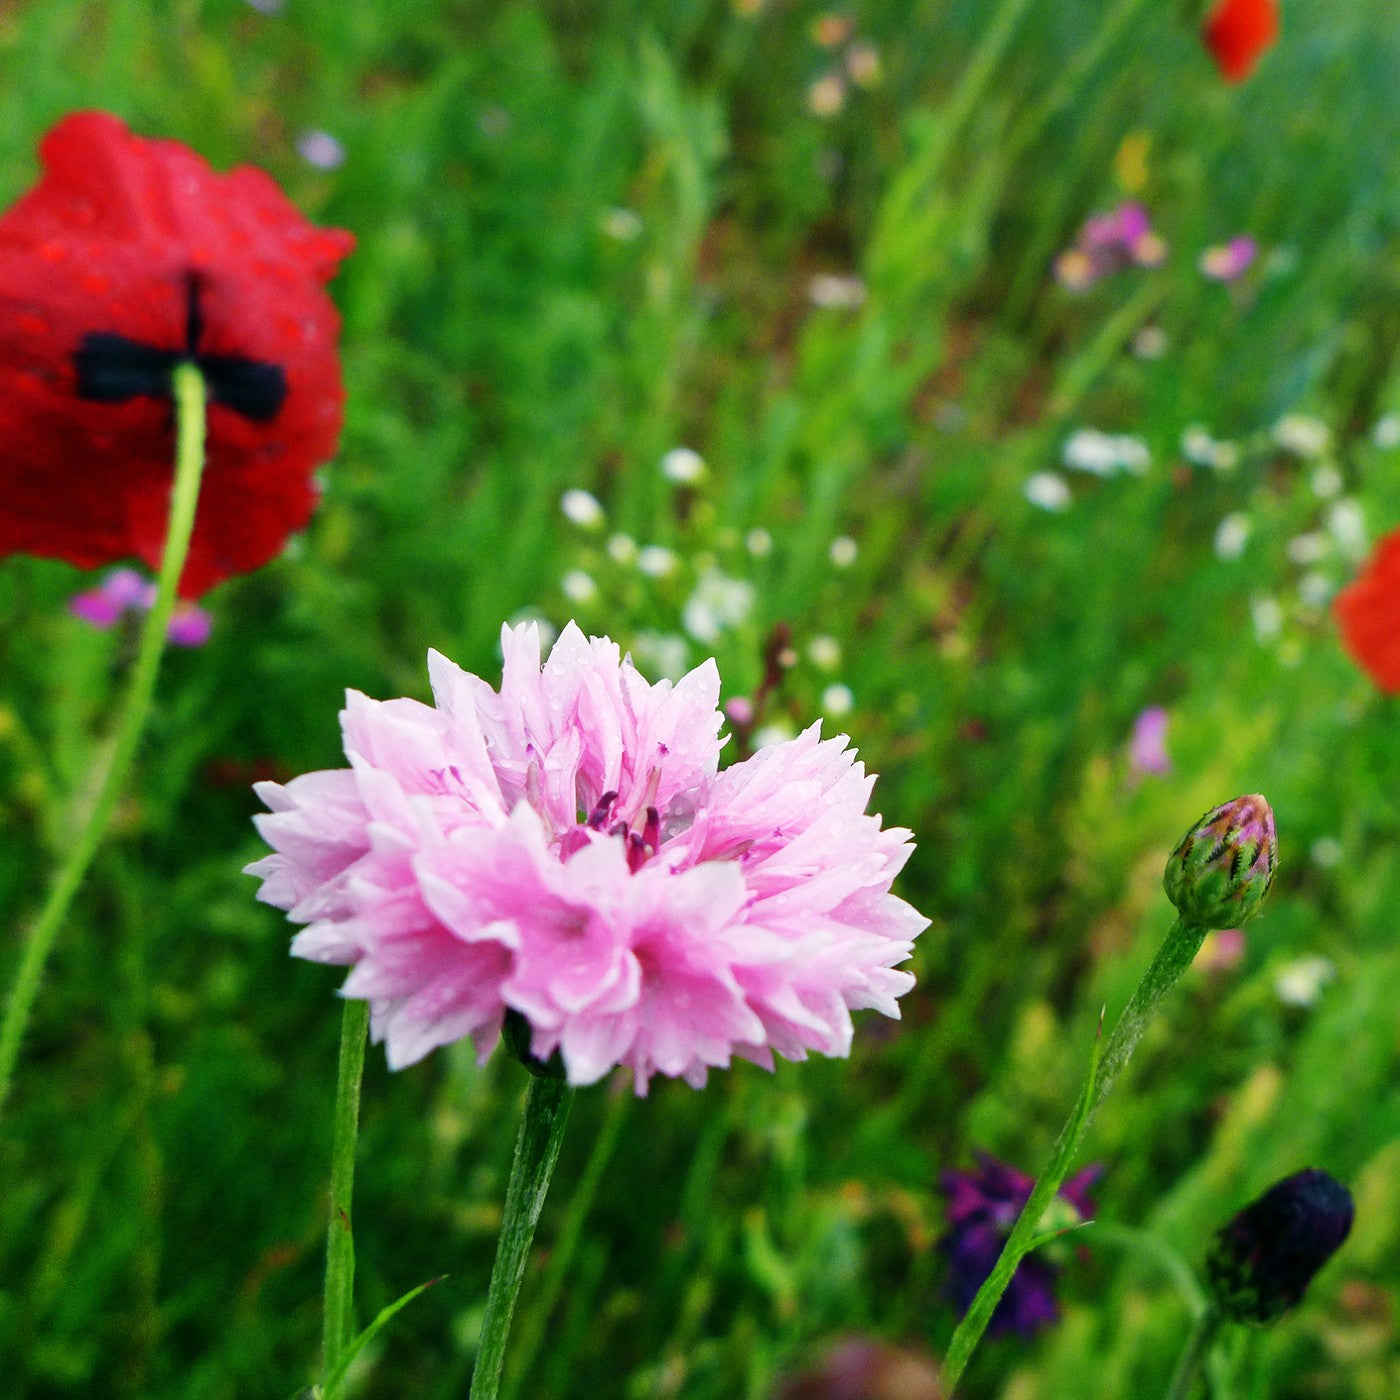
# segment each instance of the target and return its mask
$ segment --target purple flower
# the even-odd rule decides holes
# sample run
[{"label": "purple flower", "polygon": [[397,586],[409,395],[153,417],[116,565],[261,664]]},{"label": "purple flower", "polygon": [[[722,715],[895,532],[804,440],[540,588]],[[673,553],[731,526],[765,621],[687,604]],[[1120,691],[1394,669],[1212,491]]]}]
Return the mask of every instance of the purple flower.
[{"label": "purple flower", "polygon": [[1171,772],[1172,766],[1165,745],[1168,717],[1166,710],[1160,706],[1151,706],[1140,713],[1135,721],[1129,745],[1129,762],[1134,773],[1163,775]]},{"label": "purple flower", "polygon": [[1157,267],[1166,259],[1167,245],[1152,228],[1149,214],[1142,204],[1130,201],[1109,212],[1088,218],[1073,246],[1059,255],[1055,265],[1056,278],[1070,291],[1084,291],[1102,278],[1131,266]]},{"label": "purple flower", "polygon": [[[157,586],[132,568],[122,567],[110,571],[97,587],[75,595],[69,602],[69,612],[100,630],[108,630],[129,615],[143,615],[154,606]],[[212,629],[212,616],[205,610],[192,603],[182,601],[176,605],[167,632],[169,643],[179,646],[201,646],[207,641]]]},{"label": "purple flower", "polygon": [[[977,1152],[978,1167],[969,1172],[947,1171],[939,1179],[947,1200],[946,1212],[949,1228],[941,1243],[950,1261],[946,1292],[961,1316],[966,1313],[982,1284],[989,1278],[1012,1227],[1034,1186],[1033,1179],[986,1153]],[[988,1330],[991,1336],[1015,1332],[1028,1338],[1059,1317],[1053,1290],[1059,1267],[1042,1249],[1022,1260],[993,1314]],[[1084,1169],[1062,1185],[1051,1210],[1067,1208],[1080,1218],[1089,1216],[1093,1208],[1089,1193],[1103,1170],[1096,1165]]]},{"label": "purple flower", "polygon": [[1221,282],[1231,282],[1243,275],[1257,258],[1258,248],[1256,241],[1248,235],[1240,235],[1230,240],[1227,244],[1212,246],[1203,252],[1198,264],[1203,276]]},{"label": "purple flower", "polygon": [[349,767],[256,786],[271,812],[256,821],[275,853],[247,868],[264,881],[259,897],[307,926],[292,943],[296,956],[353,967],[342,993],[371,1002],[371,1030],[395,1069],[468,1036],[484,1059],[510,1011],[528,1022],[531,1054],[545,1062],[558,1050],[570,1083],[587,1084],[625,1063],[643,1093],[651,1075],[682,1076],[698,1087],[736,1054],[771,1068],[774,1058],[849,1052],[852,1009],[873,1008],[894,1018],[913,977],[897,970],[928,921],[890,890],[912,848],[907,830],[885,828],[866,809],[873,785],[842,736],[822,741],[818,725],[719,773],[719,675],[712,660],[672,684],[649,684],[607,638],[587,638],[571,622],[542,666],[536,625],[503,628],[504,674],[499,692],[434,652],[428,656],[436,707],[408,699],[377,702],[350,691],[341,719]]},{"label": "purple flower", "polygon": [[155,586],[132,568],[122,567],[108,572],[99,586],[75,595],[69,602],[69,612],[101,630],[108,630],[129,612],[145,612],[154,604]]}]

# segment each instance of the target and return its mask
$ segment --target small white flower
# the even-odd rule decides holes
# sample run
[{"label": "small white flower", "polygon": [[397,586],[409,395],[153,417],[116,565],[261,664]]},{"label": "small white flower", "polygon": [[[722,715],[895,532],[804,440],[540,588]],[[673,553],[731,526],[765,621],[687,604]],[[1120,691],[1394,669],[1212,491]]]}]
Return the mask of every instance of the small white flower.
[{"label": "small white flower", "polygon": [[773,542],[772,537],[769,531],[761,527],[750,530],[745,539],[746,548],[754,558],[764,557],[771,553]]},{"label": "small white flower", "polygon": [[762,726],[753,733],[751,742],[756,750],[766,748],[789,740],[795,737],[795,731],[790,721],[785,718],[779,718]]},{"label": "small white flower", "polygon": [[1193,425],[1184,431],[1181,444],[1182,455],[1192,464],[1220,472],[1229,472],[1239,464],[1239,450],[1236,444],[1214,438],[1205,428],[1199,425]]},{"label": "small white flower", "polygon": [[854,540],[848,536],[840,536],[832,541],[829,552],[831,563],[838,568],[847,568],[855,563],[858,553],[857,546]]},{"label": "small white flower", "polygon": [[1181,441],[1181,450],[1184,457],[1193,464],[1203,466],[1214,466],[1215,439],[1202,425],[1191,425],[1184,430]]},{"label": "small white flower", "polygon": [[741,625],[750,615],[755,599],[755,588],[749,581],[730,578],[713,569],[703,574],[683,609],[682,621],[686,631],[697,640],[712,645],[724,630]]},{"label": "small white flower", "polygon": [[689,668],[689,647],[684,638],[674,634],[651,632],[640,632],[635,638],[632,652],[642,671],[657,673],[674,682],[685,675]]},{"label": "small white flower", "polygon": [[1142,440],[1130,435],[1122,434],[1112,438],[1119,465],[1122,469],[1134,475],[1144,475],[1151,466],[1151,454],[1147,446]]},{"label": "small white flower", "polygon": [[631,536],[624,533],[616,533],[607,540],[606,549],[609,556],[616,564],[626,566],[635,562],[638,557],[638,546]]},{"label": "small white flower", "polygon": [[1342,843],[1334,836],[1323,836],[1316,839],[1310,847],[1310,857],[1315,865],[1323,869],[1335,868],[1342,861],[1344,854]]},{"label": "small white flower", "polygon": [[670,450],[661,458],[661,470],[664,477],[677,484],[692,484],[700,480],[705,474],[706,464],[700,454],[691,448],[682,446]]},{"label": "small white flower", "polygon": [[834,638],[825,634],[820,634],[810,639],[807,648],[808,659],[819,669],[828,672],[834,671],[840,664],[842,652],[839,642]]},{"label": "small white flower", "polygon": [[1095,429],[1080,429],[1071,434],[1062,447],[1062,460],[1067,467],[1103,477],[1111,476],[1119,467],[1118,454],[1113,440],[1110,436]]},{"label": "small white flower", "polygon": [[670,576],[678,567],[678,559],[674,552],[663,546],[649,545],[640,549],[636,557],[636,565],[640,572],[650,577],[659,579]]},{"label": "small white flower", "polygon": [[1363,512],[1359,503],[1354,498],[1346,497],[1336,501],[1330,508],[1327,518],[1327,526],[1342,553],[1351,560],[1363,559],[1368,552],[1369,541]]},{"label": "small white flower", "polygon": [[598,592],[597,584],[591,576],[580,570],[574,570],[565,574],[560,585],[565,597],[575,604],[585,605],[596,599]]},{"label": "small white flower", "polygon": [[1331,440],[1330,428],[1317,417],[1293,414],[1284,417],[1274,426],[1273,437],[1278,446],[1298,457],[1305,459],[1319,457],[1328,450]]},{"label": "small white flower", "polygon": [[827,686],[821,695],[820,706],[824,714],[833,719],[839,719],[848,716],[854,708],[854,697],[850,688],[844,684],[838,683]]},{"label": "small white flower", "polygon": [[1062,449],[1062,460],[1067,467],[1102,477],[1110,477],[1121,470],[1140,476],[1151,466],[1150,449],[1139,439],[1127,434],[1107,434],[1091,427],[1077,430],[1066,440]]},{"label": "small white flower", "polygon": [[844,80],[839,73],[829,72],[816,79],[808,88],[808,105],[812,112],[819,117],[829,117],[835,115],[844,105],[846,97],[846,88]]},{"label": "small white flower", "polygon": [[1286,551],[1289,560],[1296,565],[1305,566],[1317,563],[1326,558],[1332,551],[1332,541],[1325,533],[1314,531],[1293,537],[1287,544]]},{"label": "small white flower", "polygon": [[1167,337],[1160,327],[1153,325],[1148,325],[1139,330],[1132,342],[1132,352],[1137,358],[1147,361],[1154,361],[1161,358],[1167,350]]},{"label": "small white flower", "polygon": [[344,164],[346,157],[345,147],[335,136],[323,130],[316,129],[302,132],[296,139],[296,150],[304,161],[316,168],[327,171],[336,169]]},{"label": "small white flower", "polygon": [[1313,472],[1310,482],[1313,493],[1320,500],[1332,500],[1341,493],[1344,483],[1340,472],[1331,464],[1324,464]]},{"label": "small white flower", "polygon": [[1375,446],[1383,450],[1391,450],[1400,446],[1400,413],[1390,413],[1379,419],[1374,426],[1372,432],[1372,440]]},{"label": "small white flower", "polygon": [[1062,476],[1055,472],[1043,471],[1035,473],[1025,481],[1023,490],[1028,501],[1033,505],[1048,511],[1059,511],[1067,508],[1071,501],[1071,493],[1068,484]]},{"label": "small white flower", "polygon": [[863,304],[866,296],[866,286],[858,277],[827,273],[820,273],[813,276],[808,285],[808,297],[814,306],[829,309],[854,309]]},{"label": "small white flower", "polygon": [[1215,533],[1214,548],[1216,555],[1221,559],[1227,561],[1237,560],[1242,556],[1252,528],[1250,518],[1242,512],[1232,512],[1222,519]]},{"label": "small white flower", "polygon": [[613,207],[606,210],[601,217],[600,226],[604,234],[619,242],[629,242],[634,240],[641,234],[643,227],[641,217],[631,210],[623,207]]},{"label": "small white flower", "polygon": [[603,523],[605,515],[602,505],[592,493],[580,488],[572,488],[564,492],[560,500],[560,508],[565,517],[580,528],[595,529]]},{"label": "small white flower", "polygon": [[1251,612],[1256,638],[1261,644],[1273,640],[1278,637],[1282,630],[1284,619],[1283,609],[1277,599],[1268,595],[1260,595],[1251,600]]},{"label": "small white flower", "polygon": [[1284,965],[1275,976],[1274,987],[1278,999],[1286,1005],[1302,1008],[1310,1007],[1317,1001],[1323,988],[1335,978],[1335,968],[1329,960],[1320,956],[1303,957]]},{"label": "small white flower", "polygon": [[1298,584],[1298,592],[1300,600],[1311,607],[1323,608],[1331,598],[1335,590],[1335,584],[1329,576],[1320,570],[1310,570],[1301,577]]}]

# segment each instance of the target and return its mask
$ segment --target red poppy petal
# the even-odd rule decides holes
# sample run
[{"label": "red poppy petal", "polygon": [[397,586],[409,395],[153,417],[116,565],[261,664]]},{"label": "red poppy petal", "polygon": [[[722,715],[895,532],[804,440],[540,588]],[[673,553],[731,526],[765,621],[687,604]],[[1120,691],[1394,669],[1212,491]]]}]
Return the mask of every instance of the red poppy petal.
[{"label": "red poppy petal", "polygon": [[1361,667],[1388,693],[1400,693],[1400,529],[1382,540],[1356,580],[1337,596],[1334,607],[1345,646]]},{"label": "red poppy petal", "polygon": [[[0,549],[64,558],[86,568],[134,555],[155,566],[163,550],[174,444],[173,412],[160,367],[190,354],[205,368],[211,395],[206,475],[181,594],[192,598],[226,577],[255,568],[280,552],[288,533],[304,526],[317,499],[311,475],[335,451],[343,414],[343,391],[336,348],[339,318],[323,287],[354,243],[350,234],[311,226],[265,173],[249,167],[218,175],[195,153],[175,142],[138,138],[109,113],[81,112],[59,122],[40,145],[44,177],[0,219]],[[111,379],[112,346],[148,360],[146,380]]]},{"label": "red poppy petal", "polygon": [[1203,37],[1225,79],[1230,82],[1241,82],[1249,76],[1261,56],[1277,39],[1280,27],[1278,0],[1221,0],[1206,21]]}]

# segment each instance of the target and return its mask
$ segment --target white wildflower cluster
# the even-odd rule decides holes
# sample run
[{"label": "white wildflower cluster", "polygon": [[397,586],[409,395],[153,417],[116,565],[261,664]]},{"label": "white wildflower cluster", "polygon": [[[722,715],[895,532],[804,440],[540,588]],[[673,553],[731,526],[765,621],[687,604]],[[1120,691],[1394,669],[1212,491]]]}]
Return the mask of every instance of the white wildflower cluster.
[{"label": "white wildflower cluster", "polygon": [[685,631],[699,642],[712,645],[723,632],[742,625],[750,616],[755,600],[755,587],[749,581],[730,577],[711,567],[702,573],[683,609],[682,620]]},{"label": "white wildflower cluster", "polygon": [[1151,466],[1151,454],[1146,444],[1140,439],[1128,434],[1108,434],[1092,428],[1081,428],[1072,433],[1062,447],[1062,461],[1067,468],[1102,477],[1111,477],[1119,474],[1144,475]]},{"label": "white wildflower cluster", "polygon": [[1327,454],[1331,447],[1332,435],[1328,425],[1316,417],[1298,414],[1290,414],[1279,420],[1273,428],[1273,440],[1279,448],[1303,460],[1315,460]]}]

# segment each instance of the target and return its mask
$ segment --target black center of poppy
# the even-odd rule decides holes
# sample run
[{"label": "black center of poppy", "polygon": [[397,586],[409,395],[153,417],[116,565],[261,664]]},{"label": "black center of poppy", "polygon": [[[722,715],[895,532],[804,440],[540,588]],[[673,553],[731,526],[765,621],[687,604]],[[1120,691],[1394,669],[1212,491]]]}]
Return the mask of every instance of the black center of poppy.
[{"label": "black center of poppy", "polygon": [[241,356],[200,353],[199,344],[203,330],[197,277],[191,272],[186,283],[186,341],[181,350],[159,348],[110,331],[87,333],[73,356],[80,397],[99,402],[123,402],[138,396],[170,398],[172,370],[181,362],[192,362],[199,368],[207,384],[209,398],[258,423],[269,422],[277,416],[287,395],[287,380],[282,366]]}]

